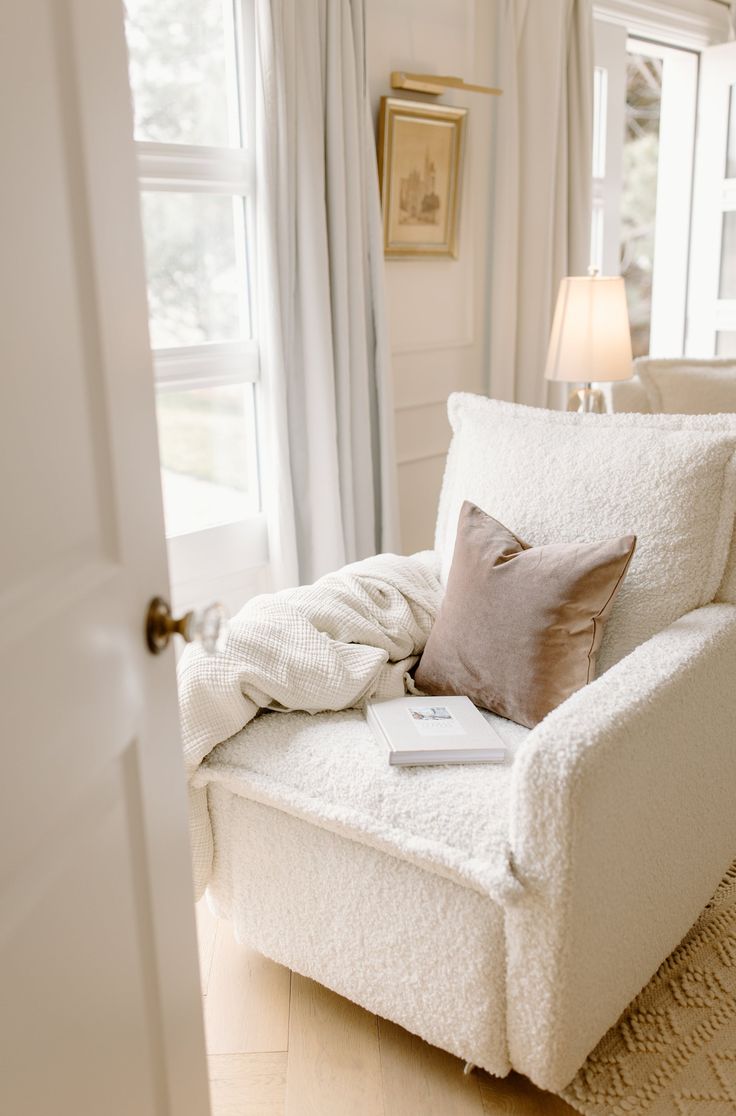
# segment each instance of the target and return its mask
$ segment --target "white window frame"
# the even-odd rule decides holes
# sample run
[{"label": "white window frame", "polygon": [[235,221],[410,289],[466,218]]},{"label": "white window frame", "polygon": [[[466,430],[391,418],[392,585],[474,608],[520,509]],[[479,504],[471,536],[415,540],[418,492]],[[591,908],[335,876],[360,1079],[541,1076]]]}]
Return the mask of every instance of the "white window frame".
[{"label": "white window frame", "polygon": [[593,11],[595,19],[624,26],[632,37],[648,39],[667,45],[698,51],[725,40],[728,35],[728,0],[594,0]]},{"label": "white window frame", "polygon": [[[625,116],[626,64],[627,52],[661,59],[665,66],[660,124],[660,141],[654,243],[655,253],[650,326],[650,355],[660,357],[680,356],[684,352],[686,321],[692,185],[697,97],[698,57],[694,43],[712,34],[712,25],[699,26],[698,36],[693,33],[694,21],[681,12],[664,14],[657,4],[626,2],[596,5],[595,35],[596,107],[599,143],[594,153],[593,180],[593,219],[591,241],[591,263],[605,274],[620,274],[620,217]],[[670,42],[654,41],[629,34],[632,25],[651,36],[661,34]],[[600,143],[601,125],[605,119],[605,143]]]},{"label": "white window frame", "polygon": [[654,244],[654,261],[650,329],[650,356],[659,358],[683,356],[685,342],[692,188],[698,82],[698,55],[689,49],[630,38],[627,44],[628,52],[662,60],[664,66],[659,135],[659,153]]},{"label": "white window frame", "polygon": [[702,65],[699,112],[701,120],[699,129],[695,179],[695,200],[690,278],[690,293],[687,350],[689,356],[710,357],[717,355],[718,333],[736,331],[736,299],[720,299],[720,280],[724,213],[736,211],[736,177],[725,177],[728,136],[729,90],[732,78],[734,45],[730,42],[707,52]]},{"label": "white window frame", "polygon": [[618,275],[620,270],[620,251],[622,168],[625,121],[626,69],[626,53],[627,33],[625,27],[596,19],[594,25],[595,66],[594,131],[595,141],[593,156],[593,222],[591,240],[591,264],[603,275]]},{"label": "white window frame", "polygon": [[[231,5],[223,2],[223,10],[234,15],[225,33],[235,37],[237,66],[227,66],[231,92],[230,105],[240,104],[239,118],[230,120],[230,134],[241,136],[241,146],[217,147],[135,141],[140,191],[203,193],[243,198],[244,226],[237,250],[242,251],[241,265],[248,277],[249,313],[252,334],[257,321],[254,212],[256,176],[254,154],[255,116],[255,21],[254,0],[237,0]],[[268,587],[269,552],[266,518],[262,510],[240,520],[168,538],[170,576],[175,608],[200,606],[209,596],[217,596],[235,610],[251,595]],[[256,426],[258,421],[259,346],[257,340],[222,342],[152,350],[156,390],[179,390],[247,383],[254,385]],[[249,447],[253,476],[258,475],[257,429],[255,443]]]}]

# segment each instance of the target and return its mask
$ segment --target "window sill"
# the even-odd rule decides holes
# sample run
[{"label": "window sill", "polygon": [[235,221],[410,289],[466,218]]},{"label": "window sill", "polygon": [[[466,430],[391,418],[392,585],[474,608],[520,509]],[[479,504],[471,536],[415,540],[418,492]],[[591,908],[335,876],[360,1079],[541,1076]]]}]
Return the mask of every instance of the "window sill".
[{"label": "window sill", "polygon": [[221,599],[229,609],[238,608],[251,596],[270,588],[269,559],[266,517],[261,513],[245,520],[167,539],[172,596],[177,609],[203,606],[213,598]]}]

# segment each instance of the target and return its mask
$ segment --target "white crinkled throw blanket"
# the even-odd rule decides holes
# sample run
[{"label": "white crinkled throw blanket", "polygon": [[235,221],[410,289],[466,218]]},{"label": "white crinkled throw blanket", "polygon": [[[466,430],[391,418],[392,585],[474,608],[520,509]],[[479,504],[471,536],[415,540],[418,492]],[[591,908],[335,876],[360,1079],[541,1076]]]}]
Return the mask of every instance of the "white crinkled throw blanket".
[{"label": "white crinkled throw blanket", "polygon": [[254,598],[231,620],[223,652],[210,657],[197,645],[188,645],[180,661],[178,671],[184,754],[189,786],[191,838],[195,889],[198,898],[206,887],[212,868],[213,844],[205,788],[190,785],[201,762],[218,745],[242,729],[262,709],[319,712],[351,708],[372,697],[388,698],[401,695],[407,688],[407,674],[420,655],[435,619],[443,592],[435,552],[424,552],[410,557],[385,554],[354,563],[310,585]]}]

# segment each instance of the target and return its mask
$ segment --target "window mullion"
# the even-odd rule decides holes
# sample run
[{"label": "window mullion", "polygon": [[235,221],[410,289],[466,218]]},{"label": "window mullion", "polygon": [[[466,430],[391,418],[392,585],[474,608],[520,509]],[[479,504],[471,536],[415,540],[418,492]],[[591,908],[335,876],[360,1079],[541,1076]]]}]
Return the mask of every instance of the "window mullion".
[{"label": "window mullion", "polygon": [[259,378],[259,359],[258,346],[255,340],[230,344],[193,346],[183,348],[154,351],[153,357],[156,388],[181,389],[223,385],[230,383],[257,382]]},{"label": "window mullion", "polygon": [[255,169],[251,152],[245,149],[209,148],[192,148],[181,145],[138,142],[136,146],[139,182],[142,189],[175,190],[194,192],[221,193],[248,196],[254,192]]}]

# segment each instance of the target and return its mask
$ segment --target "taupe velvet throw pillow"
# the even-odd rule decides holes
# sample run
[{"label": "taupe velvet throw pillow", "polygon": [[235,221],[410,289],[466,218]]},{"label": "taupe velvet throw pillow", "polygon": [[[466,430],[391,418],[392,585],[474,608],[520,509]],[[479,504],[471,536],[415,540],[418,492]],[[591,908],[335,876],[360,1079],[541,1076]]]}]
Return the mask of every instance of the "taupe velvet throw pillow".
[{"label": "taupe velvet throw pillow", "polygon": [[427,694],[467,695],[475,704],[531,728],[569,696],[594,678],[596,657],[605,624],[637,544],[634,534],[593,543],[563,543],[532,547],[519,539],[505,526],[466,500],[460,513],[452,563],[440,612],[431,632],[414,678],[418,687]]}]

